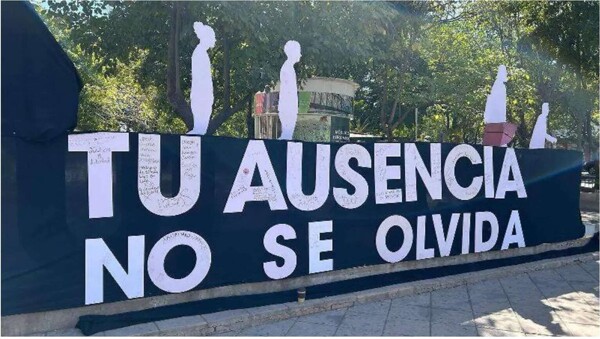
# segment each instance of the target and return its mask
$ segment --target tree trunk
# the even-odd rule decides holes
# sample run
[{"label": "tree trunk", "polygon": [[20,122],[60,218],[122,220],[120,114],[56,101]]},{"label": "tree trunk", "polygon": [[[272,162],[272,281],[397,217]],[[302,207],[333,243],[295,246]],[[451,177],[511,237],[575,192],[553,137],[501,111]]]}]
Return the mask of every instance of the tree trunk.
[{"label": "tree trunk", "polygon": [[[593,146],[592,129],[591,115],[591,111],[585,111],[583,121],[584,126],[583,126],[586,148],[584,148],[584,159],[587,161],[591,160],[592,150]],[[582,74],[581,77],[581,91],[583,91],[585,87],[585,81]]]},{"label": "tree trunk", "polygon": [[231,60],[230,51],[230,43],[226,35],[223,39],[223,81],[224,85],[223,102],[223,110],[227,111],[231,109],[231,95],[230,72],[230,58]]},{"label": "tree trunk", "polygon": [[167,95],[168,101],[175,111],[182,119],[189,131],[193,128],[193,115],[190,106],[186,100],[181,89],[180,79],[179,50],[179,43],[181,27],[181,2],[173,2],[171,10],[169,39],[168,46],[167,75]]},{"label": "tree trunk", "polygon": [[445,113],[445,129],[441,131],[440,138],[440,142],[444,142],[446,134],[449,133],[450,129],[450,113],[451,112],[447,111]]},{"label": "tree trunk", "polygon": [[593,142],[592,133],[591,114],[586,114],[585,119],[586,140],[587,145],[586,160],[588,161],[592,159]]},{"label": "tree trunk", "polygon": [[387,106],[387,101],[388,93],[387,95],[388,87],[388,76],[387,65],[384,64],[383,67],[383,76],[384,74],[383,83],[382,98],[380,104],[380,127],[385,131],[386,127],[385,124],[386,120]]},{"label": "tree trunk", "polygon": [[[584,160],[588,161],[591,157],[592,140],[591,135],[592,134],[591,127],[591,112],[586,112],[582,112],[583,116],[581,120],[582,126],[581,144],[582,150],[584,154]],[[583,62],[581,59],[581,53],[578,53],[579,57],[578,62],[578,69],[577,74],[579,91],[583,92],[585,88],[585,80],[583,74]],[[581,35],[578,40],[578,46],[581,46]]]},{"label": "tree trunk", "polygon": [[247,100],[252,100],[252,92],[243,97],[232,109],[231,104],[231,67],[230,69],[231,61],[231,41],[225,36],[223,43],[223,79],[224,83],[223,102],[223,111],[212,118],[207,129],[207,134],[211,135],[215,133],[218,128],[230,117],[235,113],[242,109],[247,102]]},{"label": "tree trunk", "polygon": [[518,112],[519,118],[519,125],[517,129],[517,134],[515,142],[515,145],[520,145],[524,147],[528,144],[526,142],[529,138],[529,131],[528,131],[524,113],[523,109]]},{"label": "tree trunk", "polygon": [[388,141],[393,141],[393,134],[392,121],[398,106],[398,100],[395,100],[388,120],[384,125],[385,129],[386,139]]},{"label": "tree trunk", "polygon": [[254,120],[252,116],[253,107],[252,105],[253,101],[251,96],[248,100],[248,104],[246,117],[246,121],[248,134],[248,138],[253,138],[255,137],[254,124]]}]

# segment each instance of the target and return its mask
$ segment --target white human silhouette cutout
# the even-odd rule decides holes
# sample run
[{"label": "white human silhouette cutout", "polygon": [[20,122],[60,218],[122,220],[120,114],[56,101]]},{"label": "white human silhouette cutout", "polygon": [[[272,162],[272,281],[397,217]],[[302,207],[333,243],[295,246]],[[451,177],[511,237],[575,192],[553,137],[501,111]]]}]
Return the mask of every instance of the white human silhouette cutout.
[{"label": "white human silhouette cutout", "polygon": [[278,109],[278,114],[281,124],[282,132],[279,140],[292,140],[298,113],[298,98],[296,74],[294,68],[294,64],[300,61],[301,53],[301,49],[300,44],[296,41],[290,40],[285,44],[284,49],[287,58],[282,67],[280,73],[280,87]]},{"label": "white human silhouette cutout", "polygon": [[192,55],[192,79],[190,99],[193,118],[193,129],[187,133],[203,135],[206,133],[211,116],[214,99],[210,60],[208,54],[208,49],[214,47],[215,43],[215,34],[212,28],[199,22],[194,22],[193,26],[196,34],[200,41]]},{"label": "white human silhouette cutout", "polygon": [[506,88],[504,84],[507,80],[507,73],[505,65],[500,65],[498,69],[497,77],[492,87],[490,95],[487,98],[484,115],[484,121],[486,124],[491,123],[502,123],[506,122]]},{"label": "white human silhouette cutout", "polygon": [[542,113],[538,117],[535,125],[533,130],[529,146],[530,149],[534,149],[545,148],[545,141],[547,140],[552,143],[556,143],[557,139],[551,135],[547,134],[547,119],[549,112],[549,107],[548,103],[543,103],[542,108]]}]

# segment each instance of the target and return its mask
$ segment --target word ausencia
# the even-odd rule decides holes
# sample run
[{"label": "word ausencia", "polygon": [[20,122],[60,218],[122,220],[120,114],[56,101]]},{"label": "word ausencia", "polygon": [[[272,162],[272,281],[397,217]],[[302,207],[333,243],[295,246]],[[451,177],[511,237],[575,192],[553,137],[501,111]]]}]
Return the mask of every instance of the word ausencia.
[{"label": "word ausencia", "polygon": [[[486,199],[504,199],[510,191],[519,198],[528,198],[514,149],[506,147],[498,179],[494,178],[493,154],[498,148],[484,146],[482,154],[472,145],[456,144],[442,160],[441,144],[431,143],[427,154],[423,156],[414,143],[375,143],[371,153],[362,144],[346,144],[339,146],[334,154],[330,144],[316,144],[314,168],[303,168],[303,143],[287,141],[286,178],[277,178],[264,140],[249,140],[222,211],[226,214],[243,213],[247,203],[261,202],[272,211],[292,209],[309,212],[320,209],[332,195],[336,204],[345,209],[359,209],[370,197],[377,205],[410,203],[421,199],[442,200],[442,192],[450,192],[454,198],[464,201],[483,195]],[[490,251],[500,240],[502,250],[515,243],[519,248],[525,246],[518,210],[512,210],[504,236],[499,235],[498,220],[492,212],[454,213],[445,227],[439,214],[418,216],[416,228],[402,215],[391,215],[381,222],[373,242],[382,260],[391,263],[403,260],[412,248],[416,247],[416,260],[434,257],[434,249],[425,247],[425,237],[436,237],[437,251],[441,256],[449,255],[455,236],[462,237],[462,254],[469,253],[469,243],[474,244],[474,252]],[[160,189],[160,135],[138,134],[138,193],[140,200],[148,211],[157,215],[172,217],[186,213],[200,204],[201,152],[201,136],[180,136],[180,190],[176,197],[164,197]],[[211,261],[210,247],[200,235],[187,231],[178,231],[165,236],[154,245],[147,258],[148,276],[158,288],[171,293],[185,292],[198,286],[209,272]],[[144,261],[144,236],[129,236],[129,275],[123,268],[102,239],[86,239],[86,277],[97,277],[86,281],[86,304],[102,302],[103,279],[97,279],[105,267],[129,298],[143,297]],[[90,219],[112,217],[112,153],[129,151],[129,135],[122,133],[71,134],[69,141],[69,152],[88,152],[88,175],[106,178],[109,185],[96,185],[90,179],[88,186]],[[270,225],[264,237],[264,247],[267,252],[283,259],[283,266],[273,261],[263,263],[264,274],[273,280],[289,277],[296,269],[296,253],[277,240],[296,238],[295,230],[287,224]],[[321,235],[332,232],[336,220],[321,220],[308,223],[309,255],[309,274],[334,270],[333,259],[320,259],[320,253],[333,251],[332,239],[322,240]],[[176,279],[168,277],[164,268],[164,257],[178,244],[191,247],[196,255],[196,267],[184,278]],[[481,174],[473,177],[469,184],[456,180],[456,169],[458,160],[482,167]],[[403,232],[403,239],[396,249],[389,249],[386,243],[387,233],[396,226]],[[310,194],[304,194],[302,179],[302,171],[315,171],[314,182],[309,184],[315,190]],[[330,179],[335,174],[348,184],[343,187],[332,187]],[[417,196],[418,180],[424,184],[428,197]],[[368,168],[374,177],[367,180],[357,169]],[[432,220],[434,234],[426,235],[426,219]],[[390,188],[391,180],[402,183],[400,188]],[[251,185],[256,174],[260,177],[260,184]],[[286,201],[280,180],[284,180]],[[374,183],[374,190],[369,189],[369,182]],[[183,191],[186,199],[180,198]]]}]

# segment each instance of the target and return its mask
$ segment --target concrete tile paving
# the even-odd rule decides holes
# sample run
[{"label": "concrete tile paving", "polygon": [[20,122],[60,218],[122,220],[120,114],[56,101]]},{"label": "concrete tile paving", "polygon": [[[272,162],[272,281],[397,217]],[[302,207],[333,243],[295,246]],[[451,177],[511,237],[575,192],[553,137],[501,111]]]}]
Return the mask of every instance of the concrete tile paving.
[{"label": "concrete tile paving", "polygon": [[467,336],[600,336],[600,309],[598,273],[599,262],[593,261],[584,263],[575,263],[556,269],[549,269],[472,283],[448,289],[374,302],[353,305],[352,307],[323,312],[252,327],[239,331],[216,334],[222,336],[242,335],[249,336]]},{"label": "concrete tile paving", "polygon": [[470,310],[456,310],[436,308],[432,308],[432,312],[431,323],[438,323],[456,325],[473,325],[473,312]]},{"label": "concrete tile paving", "polygon": [[251,327],[244,329],[238,332],[238,335],[245,336],[285,336],[289,332],[291,328],[296,322],[298,318],[293,318],[271,323],[265,324]]},{"label": "concrete tile paving", "polygon": [[348,309],[348,314],[367,314],[371,315],[375,314],[380,315],[385,315],[389,312],[391,300],[383,300],[385,301],[371,302],[362,304],[358,304]]},{"label": "concrete tile paving", "polygon": [[387,314],[375,313],[351,313],[349,309],[344,318],[336,331],[335,335],[346,336],[378,336],[382,335],[387,319]]},{"label": "concrete tile paving", "polygon": [[320,324],[308,323],[300,321],[297,321],[291,328],[285,336],[333,336],[337,330],[337,326]]},{"label": "concrete tile paving", "polygon": [[432,307],[439,308],[447,309],[464,310],[469,310],[471,307],[469,301],[469,297],[467,287],[463,285],[463,286],[456,287],[448,289],[438,290],[431,292]]},{"label": "concrete tile paving", "polygon": [[394,302],[389,310],[388,317],[404,318],[405,319],[411,320],[430,321],[431,317],[431,308],[424,306],[416,306],[408,305],[404,306],[398,303],[394,304]]},{"label": "concrete tile paving", "polygon": [[460,325],[452,325],[445,323],[431,323],[431,335],[434,336],[476,336],[478,335],[476,326]]},{"label": "concrete tile paving", "polygon": [[391,317],[393,318],[388,319],[384,329],[383,335],[388,336],[430,336],[430,321],[425,321],[413,320],[395,317]]},{"label": "concrete tile paving", "polygon": [[299,322],[316,324],[323,325],[332,326],[336,328],[340,325],[346,313],[347,309],[343,308],[344,309],[340,309],[318,313],[313,314],[300,317],[298,319]]},{"label": "concrete tile paving", "polygon": [[396,304],[403,305],[424,306],[429,307],[431,303],[431,293],[425,293],[421,294],[400,297],[392,299],[392,308]]}]

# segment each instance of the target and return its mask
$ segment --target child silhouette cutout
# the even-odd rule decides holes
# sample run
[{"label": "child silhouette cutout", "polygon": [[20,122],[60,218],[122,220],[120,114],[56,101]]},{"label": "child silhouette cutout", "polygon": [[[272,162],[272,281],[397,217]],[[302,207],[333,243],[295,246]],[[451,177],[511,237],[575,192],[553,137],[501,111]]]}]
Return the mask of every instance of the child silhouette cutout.
[{"label": "child silhouette cutout", "polygon": [[193,129],[187,133],[203,135],[206,133],[211,116],[214,99],[210,60],[208,54],[208,49],[214,47],[215,43],[215,34],[212,28],[199,22],[195,22],[193,26],[196,34],[200,41],[192,55],[192,79],[190,99],[193,118]]},{"label": "child silhouette cutout", "polygon": [[279,119],[281,123],[282,132],[279,140],[292,140],[298,113],[298,95],[296,75],[294,67],[295,63],[299,62],[301,55],[301,49],[300,44],[296,41],[291,40],[285,44],[284,49],[287,58],[282,67],[280,73],[280,86],[278,110]]},{"label": "child silhouette cutout", "polygon": [[547,134],[547,119],[549,112],[549,107],[548,103],[543,103],[542,108],[542,113],[538,117],[532,133],[532,135],[529,146],[530,149],[536,149],[545,148],[545,142],[546,140],[552,143],[556,143],[557,139],[551,135]]}]

